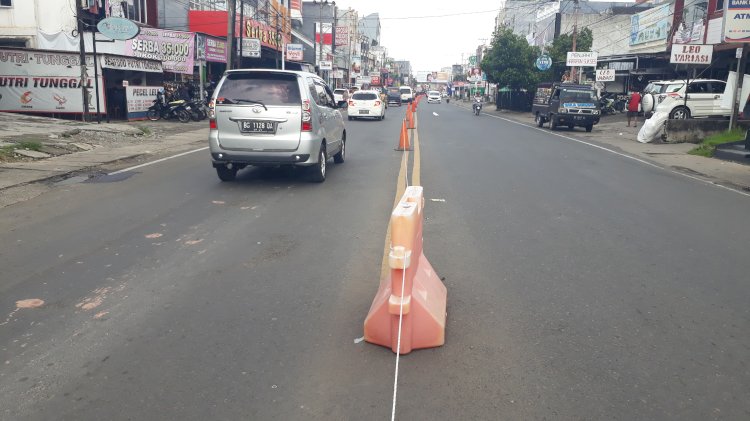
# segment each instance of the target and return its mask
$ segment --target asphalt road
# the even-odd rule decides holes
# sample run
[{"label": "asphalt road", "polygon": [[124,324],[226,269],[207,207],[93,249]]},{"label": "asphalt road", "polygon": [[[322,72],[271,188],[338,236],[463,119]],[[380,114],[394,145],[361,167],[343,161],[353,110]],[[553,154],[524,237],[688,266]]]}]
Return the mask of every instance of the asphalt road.
[{"label": "asphalt road", "polygon": [[[347,163],[330,166],[326,183],[309,183],[299,171],[252,169],[241,172],[236,183],[219,183],[203,151],[93,182],[63,184],[41,197],[0,210],[0,418],[16,420],[187,419],[390,419],[395,358],[391,350],[356,340],[378,285],[387,226],[403,155],[395,151],[403,108],[391,107],[385,121],[348,121]],[[448,288],[448,316],[445,347],[415,351],[400,360],[397,419],[578,419],[667,420],[746,419],[750,417],[750,284],[748,197],[569,139],[450,105],[422,104],[418,114],[419,150],[411,153],[410,180],[422,182],[426,194],[425,253]],[[16,300],[44,299],[43,307],[16,309]]]}]

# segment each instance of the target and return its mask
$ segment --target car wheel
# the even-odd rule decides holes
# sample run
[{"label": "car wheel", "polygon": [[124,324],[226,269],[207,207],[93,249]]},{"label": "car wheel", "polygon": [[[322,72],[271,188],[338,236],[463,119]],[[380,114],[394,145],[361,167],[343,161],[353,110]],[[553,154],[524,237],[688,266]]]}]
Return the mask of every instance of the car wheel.
[{"label": "car wheel", "polygon": [[673,109],[670,113],[669,118],[672,119],[689,119],[690,117],[690,113],[689,109],[683,106],[681,106]]},{"label": "car wheel", "polygon": [[235,180],[238,169],[234,167],[230,169],[225,166],[220,166],[215,168],[218,176],[221,181],[228,182]]},{"label": "car wheel", "polygon": [[555,119],[554,115],[551,115],[550,120],[550,130],[556,130],[558,126],[556,118]]},{"label": "car wheel", "polygon": [[587,125],[586,127],[585,125],[586,132],[592,132],[593,128],[593,125]]},{"label": "car wheel", "polygon": [[338,153],[334,155],[334,162],[338,164],[344,163],[346,155],[346,141],[345,137],[342,141],[341,149]]},{"label": "car wheel", "polygon": [[567,127],[571,130],[573,130],[575,126],[576,125],[568,125]]},{"label": "car wheel", "polygon": [[353,120],[353,117],[349,116],[348,115],[348,120],[351,121]]},{"label": "car wheel", "polygon": [[322,145],[321,146],[318,158],[318,163],[311,168],[313,172],[311,176],[313,182],[321,182],[325,181],[326,175],[326,165],[327,157],[325,147],[326,146]]},{"label": "car wheel", "polygon": [[537,113],[535,116],[535,121],[538,127],[542,127],[544,123],[544,119]]}]

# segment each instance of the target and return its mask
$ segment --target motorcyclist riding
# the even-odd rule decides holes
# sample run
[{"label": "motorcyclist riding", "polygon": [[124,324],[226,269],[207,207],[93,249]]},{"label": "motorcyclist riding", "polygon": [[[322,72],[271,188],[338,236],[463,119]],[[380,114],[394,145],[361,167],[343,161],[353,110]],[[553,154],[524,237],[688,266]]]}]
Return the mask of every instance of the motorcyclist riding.
[{"label": "motorcyclist riding", "polygon": [[473,111],[475,115],[479,115],[481,111],[482,107],[482,98],[479,92],[476,92],[473,101],[473,106],[472,104]]}]

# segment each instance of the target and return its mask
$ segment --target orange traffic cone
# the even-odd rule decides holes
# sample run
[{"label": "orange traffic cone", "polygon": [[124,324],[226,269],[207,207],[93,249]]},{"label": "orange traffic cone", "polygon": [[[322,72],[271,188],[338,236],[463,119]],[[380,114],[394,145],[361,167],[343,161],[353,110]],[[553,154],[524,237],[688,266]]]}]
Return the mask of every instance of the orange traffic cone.
[{"label": "orange traffic cone", "polygon": [[410,145],[409,136],[407,130],[406,124],[406,120],[402,121],[402,126],[400,134],[399,145],[396,151],[404,151],[411,150]]},{"label": "orange traffic cone", "polygon": [[413,129],[415,128],[414,119],[414,114],[411,109],[407,109],[406,116],[406,120],[407,128],[409,129]]}]

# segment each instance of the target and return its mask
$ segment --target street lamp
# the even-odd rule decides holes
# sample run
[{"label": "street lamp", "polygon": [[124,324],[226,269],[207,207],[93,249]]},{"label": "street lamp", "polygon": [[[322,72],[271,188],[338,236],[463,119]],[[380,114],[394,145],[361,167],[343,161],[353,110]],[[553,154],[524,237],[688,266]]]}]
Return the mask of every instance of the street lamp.
[{"label": "street lamp", "polygon": [[323,39],[322,16],[322,10],[324,6],[331,5],[335,7],[336,3],[335,1],[323,0],[313,0],[313,3],[319,6],[319,17],[318,21],[319,29],[316,34],[320,39],[320,47],[318,53],[318,60],[319,66],[322,59]]}]

